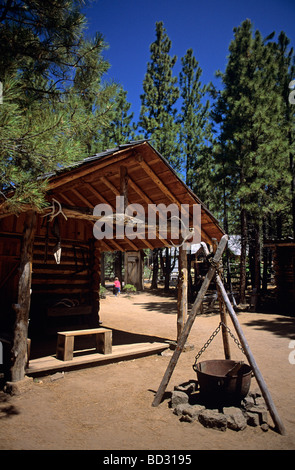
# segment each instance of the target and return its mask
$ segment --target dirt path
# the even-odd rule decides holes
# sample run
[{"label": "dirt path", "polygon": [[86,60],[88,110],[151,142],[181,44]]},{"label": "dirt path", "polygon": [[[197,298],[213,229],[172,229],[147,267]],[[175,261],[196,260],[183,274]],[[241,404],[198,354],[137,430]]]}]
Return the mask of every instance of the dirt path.
[{"label": "dirt path", "polygon": [[[50,376],[41,378],[39,382],[34,382],[28,391],[19,396],[5,396],[0,404],[0,449],[99,450],[155,450],[262,449],[295,449],[295,404],[294,400],[295,378],[295,365],[289,363],[290,341],[295,339],[295,321],[289,317],[244,312],[239,315],[239,320],[253,354],[262,373],[287,432],[287,436],[281,436],[271,429],[265,433],[259,428],[251,428],[238,432],[228,430],[224,432],[207,429],[197,422],[192,423],[180,422],[170,409],[168,396],[157,408],[151,406],[155,392],[158,388],[170,358],[157,355],[65,373],[63,379],[51,381]],[[105,327],[137,334],[174,340],[176,333],[176,301],[171,297],[158,296],[145,292],[131,298],[110,296],[102,301],[101,316]],[[182,353],[166,391],[171,392],[174,386],[195,378],[192,366],[196,354],[219,323],[219,317],[215,314],[205,314],[196,320],[189,338],[189,343],[195,346],[195,350]],[[222,340],[219,334],[203,355],[201,359],[215,359],[223,357]],[[231,341],[232,358],[237,359],[245,357]],[[252,379],[252,387],[256,387],[256,381]]]}]

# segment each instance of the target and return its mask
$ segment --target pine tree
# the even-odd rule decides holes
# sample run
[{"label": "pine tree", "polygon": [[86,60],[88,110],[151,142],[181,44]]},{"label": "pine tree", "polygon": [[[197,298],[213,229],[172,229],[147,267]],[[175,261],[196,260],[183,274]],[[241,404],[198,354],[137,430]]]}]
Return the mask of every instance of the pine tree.
[{"label": "pine tree", "polygon": [[179,97],[179,89],[176,84],[178,79],[172,75],[172,71],[178,57],[169,55],[171,47],[171,41],[168,36],[162,22],[156,22],[156,40],[150,45],[151,60],[147,65],[147,71],[143,83],[144,94],[140,95],[142,103],[139,120],[139,126],[143,131],[146,138],[150,138],[152,143],[155,147],[168,161],[176,170],[180,169],[181,163],[179,160],[177,151],[178,141],[178,126],[176,120],[176,115],[177,111],[175,107],[176,102]]},{"label": "pine tree", "polygon": [[262,222],[266,217],[277,213],[286,206],[286,198],[280,193],[283,181],[288,181],[289,176],[284,163],[287,152],[287,145],[285,137],[283,111],[283,101],[278,89],[277,79],[278,75],[278,67],[275,44],[271,41],[273,34],[264,40],[258,30],[253,37],[251,21],[245,20],[242,25],[234,30],[235,36],[229,47],[229,58],[226,70],[222,77],[224,88],[220,93],[215,110],[215,118],[221,129],[220,140],[221,155],[223,159],[223,168],[230,177],[229,181],[235,197],[239,205],[242,252],[241,257],[241,276],[240,289],[241,301],[245,301],[246,273],[246,247],[247,241],[253,233],[251,245],[255,254],[253,276],[255,280],[253,287],[260,288],[260,278],[259,263],[261,231]]},{"label": "pine tree", "polygon": [[127,100],[127,92],[121,87],[119,87],[114,103],[110,117],[110,122],[107,127],[103,130],[102,134],[99,138],[100,142],[100,148],[101,150],[112,147],[118,145],[123,144],[135,139],[135,132],[133,128],[133,119],[134,113],[129,113],[131,105]]},{"label": "pine tree", "polygon": [[208,92],[208,86],[202,86],[200,79],[202,71],[196,59],[193,54],[193,50],[189,49],[181,60],[182,64],[182,68],[179,81],[182,101],[181,112],[179,116],[180,128],[180,139],[181,149],[184,156],[185,166],[185,176],[186,184],[197,193],[200,198],[209,206],[210,202],[210,197],[212,186],[210,188],[212,167],[212,143],[213,137],[209,120],[210,107],[209,100],[204,103],[206,93]]},{"label": "pine tree", "polygon": [[[71,156],[81,149],[69,132],[68,125],[63,120],[62,113],[52,113],[52,108],[49,102],[45,100],[41,107],[39,101],[33,102],[29,108],[23,108],[21,103],[23,99],[23,92],[21,80],[5,79],[3,93],[3,103],[0,107],[0,170],[1,176],[0,189],[6,205],[15,210],[21,209],[23,204],[30,204],[34,207],[39,208],[46,204],[43,197],[46,189],[46,180],[38,176],[51,172],[62,160],[66,163],[71,161]],[[5,191],[10,189],[14,190],[14,196],[6,200]]]},{"label": "pine tree", "polygon": [[80,53],[83,40],[83,33],[86,23],[85,18],[81,12],[79,2],[72,0],[49,0],[45,2],[41,0],[22,0],[18,1],[12,0],[0,6],[0,19],[1,25],[0,34],[1,42],[0,75],[3,80],[5,74],[12,76],[17,72],[21,75],[22,83],[29,97],[36,99],[45,95],[53,97],[58,96],[64,91],[67,82],[73,78],[73,66],[79,68],[81,57]]},{"label": "pine tree", "polygon": [[[31,204],[38,208],[45,204],[44,196],[47,182],[40,175],[51,172],[62,165],[66,165],[91,153],[98,129],[108,124],[108,116],[116,88],[112,86],[102,86],[102,77],[109,67],[101,55],[105,45],[102,38],[98,33],[92,41],[84,38],[85,19],[80,10],[80,4],[74,0],[50,0],[46,2],[25,0],[27,1],[11,1],[0,7],[0,41],[3,46],[0,62],[0,79],[3,85],[3,103],[0,107],[0,161],[2,201],[13,206],[15,210],[20,209],[25,202]],[[5,200],[4,190],[13,187],[15,196]]]},{"label": "pine tree", "polygon": [[69,106],[70,118],[73,118],[76,130],[76,135],[83,149],[83,154],[90,156],[97,152],[101,147],[101,141],[111,122],[119,91],[119,87],[114,83],[104,83],[104,76],[109,68],[109,64],[103,57],[103,53],[107,46],[101,34],[97,33],[94,39],[83,41],[80,53],[81,57],[78,68],[73,79],[73,85],[67,89],[69,99],[65,100],[65,104]]},{"label": "pine tree", "polygon": [[[295,239],[295,162],[294,158],[295,146],[295,135],[294,131],[295,127],[295,106],[289,101],[290,90],[289,86],[295,75],[295,59],[293,47],[289,48],[290,41],[283,31],[279,34],[277,43],[278,63],[278,84],[280,92],[283,98],[285,122],[286,140],[288,141],[289,149],[289,161],[286,160],[286,166],[289,165],[290,171],[291,186],[290,187],[290,206],[291,210],[284,214],[284,217],[279,217],[277,229],[277,235],[279,239],[284,233],[288,236],[292,235]],[[292,234],[286,230],[286,227],[281,226],[285,220],[285,226],[292,227]],[[290,219],[288,219],[288,212],[290,215]]]},{"label": "pine tree", "polygon": [[[176,102],[179,97],[179,89],[176,84],[178,78],[173,76],[172,71],[177,59],[177,56],[170,57],[171,42],[164,27],[163,22],[156,22],[156,40],[150,45],[151,60],[147,65],[147,71],[143,83],[144,94],[140,95],[142,103],[139,120],[139,127],[143,130],[145,138],[150,138],[152,143],[161,154],[171,164],[174,169],[180,171],[182,163],[178,155],[178,137],[179,127],[177,123],[177,111],[175,107]],[[158,248],[153,251],[153,274],[151,288],[157,288],[158,262]],[[170,264],[169,265],[170,257],[166,257],[166,264],[162,266],[165,272],[165,287],[169,288]]]}]

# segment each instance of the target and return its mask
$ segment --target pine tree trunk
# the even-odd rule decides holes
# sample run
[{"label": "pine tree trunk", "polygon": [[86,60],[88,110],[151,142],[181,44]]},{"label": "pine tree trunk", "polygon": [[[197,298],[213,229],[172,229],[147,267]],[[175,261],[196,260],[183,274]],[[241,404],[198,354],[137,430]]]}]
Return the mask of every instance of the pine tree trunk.
[{"label": "pine tree trunk", "polygon": [[295,238],[295,165],[294,158],[292,153],[290,153],[290,161],[291,181],[291,189],[292,209],[292,221],[293,235],[294,240]]},{"label": "pine tree trunk", "polygon": [[[262,255],[263,259],[263,266],[262,285],[262,290],[265,294],[267,290],[268,279],[268,275],[269,257],[269,248],[263,246],[263,251]],[[265,220],[264,219],[263,226],[263,240],[267,240],[267,229]]]},{"label": "pine tree trunk", "polygon": [[251,280],[252,289],[256,289],[257,294],[260,291],[261,283],[260,263],[261,259],[260,233],[260,227],[258,223],[252,223],[248,228],[248,233],[249,255],[249,260]]},{"label": "pine tree trunk", "polygon": [[256,248],[255,241],[255,232],[253,224],[249,224],[247,230],[248,247],[249,251],[248,255],[249,265],[250,278],[252,289],[255,287],[255,252]]},{"label": "pine tree trunk", "polygon": [[163,252],[164,251],[160,250],[160,259],[162,271],[164,275],[164,290],[168,292],[169,290],[171,269],[171,257],[168,246],[165,249],[165,262],[163,256]]},{"label": "pine tree trunk", "polygon": [[260,235],[260,228],[259,224],[254,224],[254,245],[255,249],[254,254],[254,285],[253,287],[257,290],[257,294],[260,290],[261,286],[261,274],[260,270],[261,266],[261,256]]},{"label": "pine tree trunk", "polygon": [[[231,272],[230,263],[229,252],[228,243],[225,251],[226,263],[226,264],[227,279],[226,280],[228,290],[231,292],[233,291],[232,287]],[[227,202],[225,186],[225,179],[223,179],[223,196],[224,216],[224,229],[226,234],[230,233],[229,232],[228,223],[228,217]]]},{"label": "pine tree trunk", "polygon": [[120,251],[116,251],[115,254],[114,267],[115,277],[119,277],[118,278],[122,286],[123,277],[122,274],[122,252]]},{"label": "pine tree trunk", "polygon": [[280,212],[276,217],[276,224],[277,238],[278,240],[282,239],[282,227],[283,223],[282,219],[282,215]]},{"label": "pine tree trunk", "polygon": [[158,249],[154,249],[153,252],[153,271],[152,276],[151,289],[157,289],[158,285],[158,267],[159,269],[158,262]]},{"label": "pine tree trunk", "polygon": [[187,319],[187,315],[188,287],[188,270],[187,255],[187,251],[181,246],[179,249],[179,272],[178,291],[177,312],[178,310],[177,319],[177,339],[179,338],[182,332]]},{"label": "pine tree trunk", "polygon": [[101,277],[101,253],[99,247],[99,243],[97,240],[93,239],[90,244],[91,256],[92,263],[91,270],[92,271],[91,276],[91,305],[92,303],[91,315],[89,321],[89,325],[93,328],[97,328],[99,325],[100,296],[99,294]]},{"label": "pine tree trunk", "polygon": [[14,382],[24,379],[25,374],[25,370],[27,355],[28,324],[29,318],[31,290],[32,266],[34,237],[36,228],[36,213],[33,211],[27,211],[23,233],[19,272],[18,295],[18,299],[17,304],[12,305],[16,313],[14,332],[14,340],[11,354],[12,352],[11,380]]},{"label": "pine tree trunk", "polygon": [[246,209],[242,208],[244,209],[241,209],[241,245],[240,268],[240,303],[245,303],[246,301],[245,293],[246,291],[246,260],[247,238],[247,220]]}]

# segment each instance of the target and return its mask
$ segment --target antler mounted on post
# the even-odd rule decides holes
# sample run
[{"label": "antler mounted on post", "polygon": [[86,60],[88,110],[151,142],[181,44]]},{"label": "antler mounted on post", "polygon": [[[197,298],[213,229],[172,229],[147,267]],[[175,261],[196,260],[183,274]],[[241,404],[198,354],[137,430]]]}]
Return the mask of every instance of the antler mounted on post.
[{"label": "antler mounted on post", "polygon": [[[65,219],[66,220],[67,220],[67,216],[65,214],[62,209],[61,203],[55,199],[53,197],[52,199],[52,205],[48,208],[52,210],[51,211],[50,213],[44,215],[43,217],[47,217],[50,216],[50,218],[49,220],[51,221],[60,214],[62,214]],[[57,206],[57,211],[56,208],[56,204]]]}]

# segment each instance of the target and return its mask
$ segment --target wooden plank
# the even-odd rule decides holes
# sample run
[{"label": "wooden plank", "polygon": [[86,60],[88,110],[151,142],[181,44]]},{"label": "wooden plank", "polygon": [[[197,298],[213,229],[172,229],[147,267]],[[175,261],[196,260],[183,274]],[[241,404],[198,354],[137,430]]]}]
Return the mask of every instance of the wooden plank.
[{"label": "wooden plank", "polygon": [[[128,204],[128,177],[127,168],[123,166],[120,166],[120,190],[118,190],[115,186],[109,179],[105,177],[101,177],[100,179],[103,183],[106,186],[110,189],[115,196],[120,196],[121,194],[124,198],[124,213]],[[125,239],[132,249],[137,250],[139,250],[138,249],[137,245],[132,242],[131,240],[127,240]],[[118,251],[122,251],[122,247],[117,244],[116,243]],[[114,209],[114,206],[111,207]]]},{"label": "wooden plank", "polygon": [[53,177],[49,182],[49,186],[51,190],[66,183],[71,182],[77,178],[80,178],[84,176],[90,177],[88,176],[93,172],[95,172],[100,169],[125,159],[130,156],[130,152],[126,152],[126,150],[121,150],[116,153],[112,154],[111,156],[107,156],[103,159],[92,162],[89,165],[85,164],[80,168],[74,169],[70,172],[60,175]]},{"label": "wooden plank", "polygon": [[0,285],[0,289],[5,286],[5,285],[12,276],[13,276],[19,265],[19,260],[16,260],[16,264],[10,269],[5,278],[1,280]]},{"label": "wooden plank", "polygon": [[47,316],[50,317],[72,316],[83,315],[90,315],[92,310],[92,309],[91,305],[86,305],[86,306],[64,307],[60,306],[56,307],[51,307],[47,309]]},{"label": "wooden plank", "polygon": [[57,359],[64,361],[70,361],[73,359],[74,341],[74,336],[72,336],[62,335],[58,333],[57,342],[56,355]]},{"label": "wooden plank", "polygon": [[93,328],[89,329],[79,330],[74,330],[62,332],[58,332],[58,334],[65,336],[81,336],[94,334],[107,332],[112,330],[105,328]]},{"label": "wooden plank", "polygon": [[112,352],[112,330],[109,330],[105,329],[104,333],[101,333],[101,331],[95,335],[96,339],[96,347],[97,351],[103,354],[111,354]]},{"label": "wooden plank", "polygon": [[73,360],[69,361],[61,361],[52,356],[48,356],[30,360],[29,366],[26,371],[27,376],[45,373],[50,371],[54,371],[71,369],[85,365],[97,365],[119,360],[126,360],[132,358],[144,356],[152,354],[157,354],[169,348],[169,344],[156,342],[154,343],[136,343],[124,345],[115,345],[112,349],[112,353],[107,355],[96,353],[94,349],[90,351],[92,353],[81,356],[78,355],[73,357]]},{"label": "wooden plank", "polygon": [[178,340],[177,346],[169,363],[153,402],[153,406],[158,406],[161,401],[180,355],[184,347],[191,329],[195,320],[195,319],[201,308],[204,297],[215,274],[217,264],[220,260],[225,249],[229,237],[225,234],[221,239],[211,265],[201,287],[201,288],[193,305],[187,321]]},{"label": "wooden plank", "polygon": [[144,170],[151,178],[157,185],[161,190],[173,203],[177,204],[178,207],[182,206],[181,205],[180,201],[169,191],[167,187],[160,179],[150,167],[144,160],[140,160],[139,163],[140,165]]},{"label": "wooden plank", "polygon": [[[108,251],[124,251],[124,247],[122,247],[122,241],[120,241],[120,244],[116,242],[114,238],[111,240],[107,240]],[[107,204],[114,210],[115,210],[115,206],[108,201],[102,196],[98,192],[93,186],[88,183],[89,184],[87,184],[89,188],[100,200],[100,202]],[[119,191],[105,178],[101,178],[104,184],[107,184],[112,187],[112,191],[113,191],[117,194],[115,195],[120,195]],[[130,247],[135,250],[138,250],[138,247],[132,241],[125,238],[124,241]],[[114,247],[111,246],[113,243]],[[131,249],[127,247],[126,249]]]},{"label": "wooden plank", "polygon": [[[129,185],[142,199],[146,204],[151,205],[152,208],[154,208],[154,203],[139,186],[129,177]],[[147,248],[153,249],[153,246],[147,241],[145,241],[145,244],[149,247]],[[159,241],[160,239],[158,234],[156,230],[156,237]],[[165,245],[165,244],[162,240],[161,243],[164,247]]]},{"label": "wooden plank", "polygon": [[61,277],[59,274],[58,278],[54,278],[53,276],[43,276],[40,278],[34,278],[32,283],[35,289],[38,286],[43,286],[44,283],[45,285],[50,282],[51,285],[47,287],[52,287],[57,286],[61,288],[64,286],[66,287],[70,284],[72,286],[78,286],[76,285],[83,286],[89,286],[91,281],[89,277],[87,276],[75,276],[78,278],[74,280],[73,276],[67,276]]},{"label": "wooden plank", "polygon": [[86,207],[93,208],[92,204],[91,203],[87,198],[85,198],[81,192],[82,191],[75,190],[77,189],[73,189],[71,190],[74,195],[86,205]]},{"label": "wooden plank", "polygon": [[69,295],[76,293],[80,293],[82,292],[84,293],[90,291],[90,284],[84,284],[74,285],[67,283],[69,284],[64,284],[62,287],[53,285],[33,284],[33,292],[36,294],[42,294],[40,293],[49,294],[53,294],[51,293]]},{"label": "wooden plank", "polygon": [[73,359],[74,345],[74,338],[77,336],[95,335],[96,347],[97,351],[103,354],[111,354],[112,350],[112,330],[104,328],[91,328],[93,329],[75,330],[63,332],[58,332],[56,354],[57,359],[64,361],[69,361]]},{"label": "wooden plank", "polygon": [[100,180],[103,184],[109,188],[116,196],[120,196],[120,192],[110,180],[109,182],[109,179],[105,177],[101,177]]},{"label": "wooden plank", "polygon": [[97,203],[102,203],[109,204],[109,201],[106,200],[101,193],[99,193],[95,187],[91,184],[89,183],[85,183],[85,185],[93,194],[98,200],[97,200],[95,205],[99,204]]},{"label": "wooden plank", "polygon": [[[80,264],[77,263],[73,260],[72,264],[62,264],[58,265],[52,261],[51,263],[41,264],[34,263],[34,276],[37,274],[49,276],[48,275],[52,274],[70,275],[81,274],[87,272],[89,268],[87,263],[86,267],[80,258]],[[86,261],[90,262],[90,259]],[[34,259],[35,261],[35,256]]]}]

